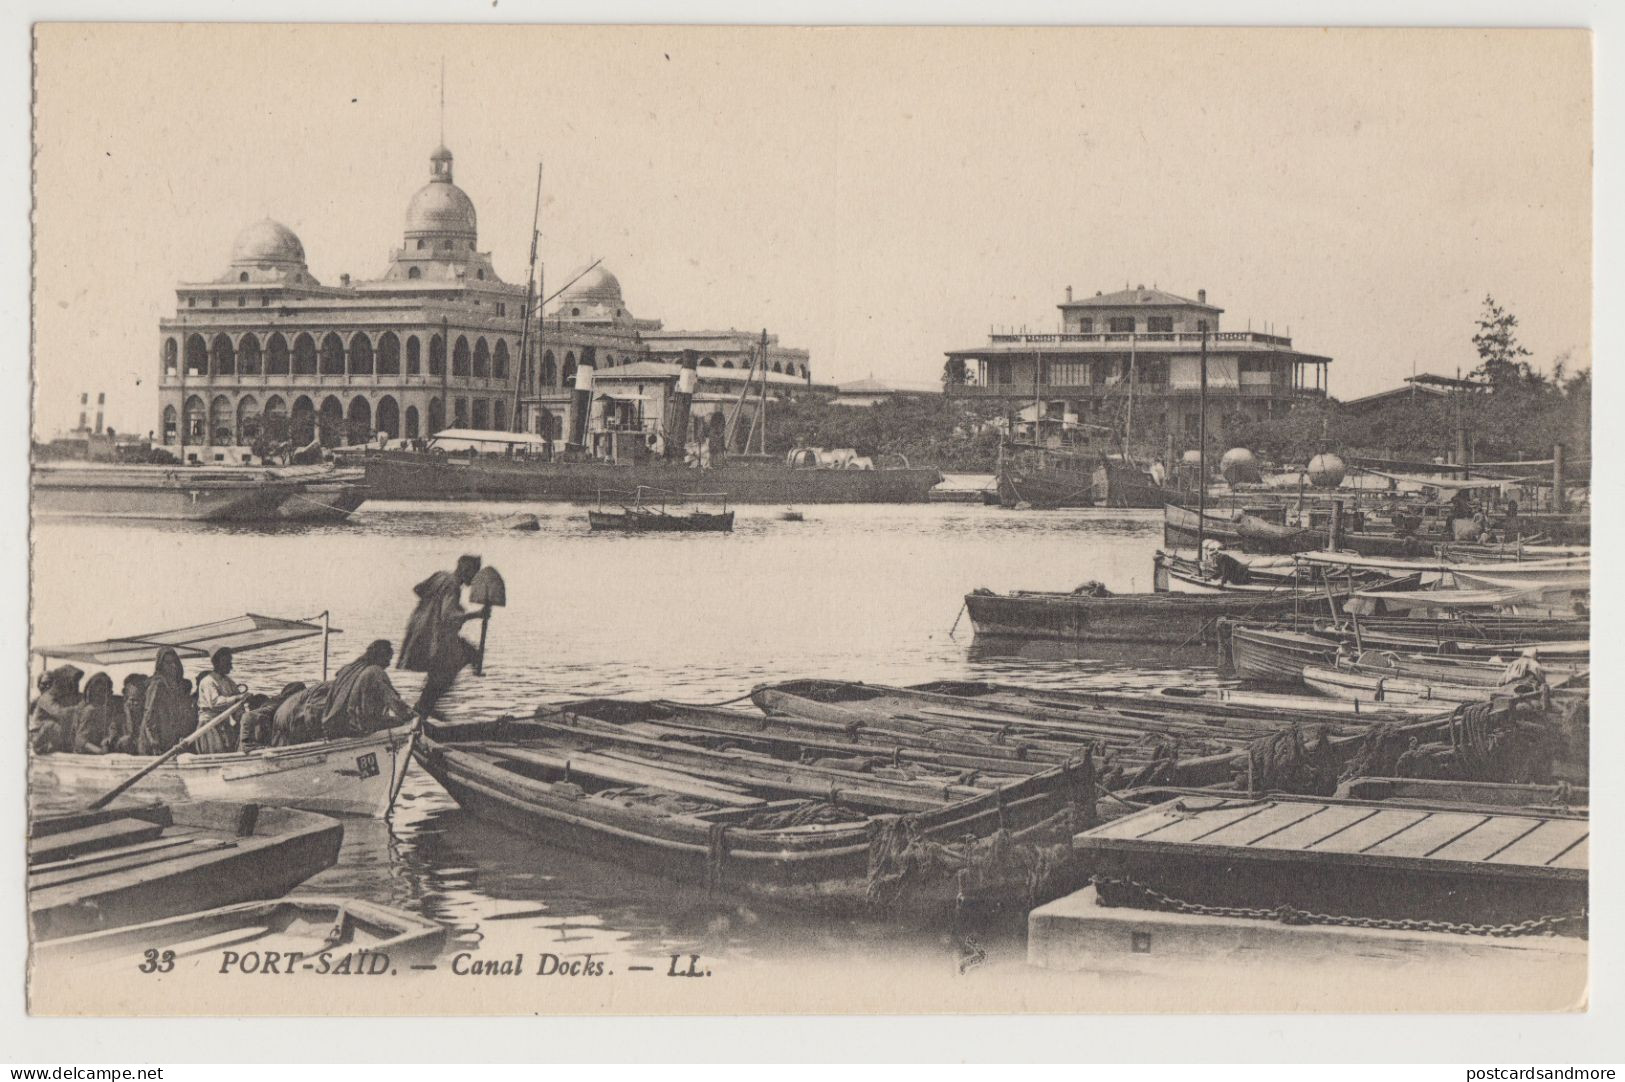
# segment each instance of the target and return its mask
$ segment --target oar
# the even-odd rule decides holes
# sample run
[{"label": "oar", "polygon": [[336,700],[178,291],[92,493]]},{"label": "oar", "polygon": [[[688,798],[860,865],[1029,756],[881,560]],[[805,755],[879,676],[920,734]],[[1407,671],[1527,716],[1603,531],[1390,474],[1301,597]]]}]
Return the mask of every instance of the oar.
[{"label": "oar", "polygon": [[248,698],[246,694],[240,697],[213,720],[185,737],[174,746],[136,773],[89,805],[89,810],[96,810],[105,806],[171,759],[196,742],[199,738],[222,724],[247,703]]},{"label": "oar", "polygon": [[469,602],[483,606],[481,614],[481,633],[477,659],[474,666],[475,675],[482,675],[488,626],[493,606],[502,607],[506,605],[505,582],[493,566],[484,566],[476,573],[469,587]]}]

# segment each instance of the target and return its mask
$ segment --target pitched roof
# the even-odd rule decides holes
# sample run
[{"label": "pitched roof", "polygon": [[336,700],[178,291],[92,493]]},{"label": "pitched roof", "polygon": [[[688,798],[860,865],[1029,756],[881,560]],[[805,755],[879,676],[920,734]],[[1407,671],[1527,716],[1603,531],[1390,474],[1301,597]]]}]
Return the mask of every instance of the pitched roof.
[{"label": "pitched roof", "polygon": [[1065,308],[1088,307],[1119,307],[1143,304],[1151,305],[1196,307],[1220,313],[1224,310],[1204,302],[1187,298],[1157,289],[1134,288],[1104,294],[1098,293],[1094,296],[1065,302],[1058,307]]}]

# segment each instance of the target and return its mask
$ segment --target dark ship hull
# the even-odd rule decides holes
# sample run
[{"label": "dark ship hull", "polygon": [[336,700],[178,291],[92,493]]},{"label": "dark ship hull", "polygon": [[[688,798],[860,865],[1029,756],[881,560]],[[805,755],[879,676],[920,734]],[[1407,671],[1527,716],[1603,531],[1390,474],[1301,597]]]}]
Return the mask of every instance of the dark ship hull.
[{"label": "dark ship hull", "polygon": [[704,470],[662,463],[623,465],[598,462],[544,462],[499,458],[469,459],[405,452],[378,452],[365,456],[367,495],[374,500],[597,500],[602,491],[643,489],[669,493],[709,492],[726,493],[729,503],[926,503],[930,490],[943,479],[933,467],[868,470],[803,468],[753,462]]}]

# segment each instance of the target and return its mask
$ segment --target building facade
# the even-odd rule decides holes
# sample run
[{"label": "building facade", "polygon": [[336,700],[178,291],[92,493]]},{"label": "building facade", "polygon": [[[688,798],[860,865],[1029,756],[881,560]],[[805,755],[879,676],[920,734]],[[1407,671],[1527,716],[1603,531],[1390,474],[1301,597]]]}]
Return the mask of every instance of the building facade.
[{"label": "building facade", "polygon": [[1206,338],[1209,432],[1222,442],[1227,419],[1262,420],[1283,415],[1297,400],[1324,397],[1329,358],[1295,350],[1289,337],[1250,331],[1229,331],[1221,328],[1222,309],[1207,303],[1205,289],[1194,300],[1143,286],[1075,301],[1068,287],[1057,334],[994,333],[985,346],[947,352],[951,378],[944,382],[947,395],[1005,401],[1014,410],[1037,408],[1038,418],[1119,431],[1127,420],[1135,435],[1193,446],[1200,422],[1201,353]]},{"label": "building facade", "polygon": [[[537,327],[522,335],[525,287],[502,281],[479,246],[475,203],[454,181],[453,154],[442,146],[431,154],[428,180],[408,201],[402,240],[378,279],[323,284],[309,270],[303,244],[293,231],[269,218],[252,224],[238,234],[226,269],[214,281],[178,284],[176,314],[160,319],[157,442],[190,461],[238,461],[262,441],[335,444],[426,438],[445,428],[523,430],[559,439],[570,431],[572,391],[580,365],[606,370],[626,365],[679,360],[688,349],[702,349],[701,367],[740,368],[759,337],[743,332],[668,332],[658,320],[636,319],[626,308],[617,278],[601,266],[575,276]],[[780,347],[770,335],[770,359],[788,379],[812,380],[807,352]]]},{"label": "building facade", "polygon": [[305,443],[318,435],[327,444],[370,442],[379,432],[391,438],[419,438],[445,427],[509,428],[529,369],[519,354],[523,288],[501,281],[479,244],[473,201],[453,182],[453,155],[442,146],[431,155],[429,180],[408,203],[402,243],[378,280],[324,285],[309,272],[302,242],[289,228],[268,219],[250,225],[236,239],[228,268],[215,281],[178,285],[176,315],[160,320],[159,443],[179,449],[187,459],[222,460],[264,438]]}]

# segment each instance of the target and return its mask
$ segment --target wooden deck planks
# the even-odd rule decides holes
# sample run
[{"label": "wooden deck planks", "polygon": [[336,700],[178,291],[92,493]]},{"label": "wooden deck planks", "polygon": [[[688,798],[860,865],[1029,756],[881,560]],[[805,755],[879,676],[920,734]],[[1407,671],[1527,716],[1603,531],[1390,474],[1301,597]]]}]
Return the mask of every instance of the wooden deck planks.
[{"label": "wooden deck planks", "polygon": [[1211,810],[1182,810],[1172,807],[1159,808],[1113,821],[1091,833],[1095,836],[1113,838],[1131,838],[1153,840],[1160,842],[1189,841],[1195,834],[1208,832],[1248,815],[1255,814],[1274,802],[1244,801],[1240,804]]},{"label": "wooden deck planks", "polygon": [[1308,847],[1308,851],[1353,854],[1362,852],[1428,816],[1426,811],[1406,809],[1380,808],[1371,816]]},{"label": "wooden deck planks", "polygon": [[1255,840],[1252,844],[1252,848],[1291,849],[1307,849],[1378,814],[1378,809],[1332,805],[1322,805],[1312,814],[1280,830]]},{"label": "wooden deck planks", "polygon": [[1433,851],[1429,856],[1445,860],[1482,861],[1539,827],[1543,820],[1519,816],[1492,816],[1477,828]]},{"label": "wooden deck planks", "polygon": [[1323,805],[1304,803],[1279,803],[1262,811],[1258,814],[1246,817],[1207,833],[1199,835],[1197,839],[1204,845],[1226,845],[1251,846],[1254,842],[1297,824],[1324,809]]},{"label": "wooden deck planks", "polygon": [[29,863],[64,860],[88,852],[110,849],[152,840],[164,833],[165,825],[127,817],[29,840],[27,850]]},{"label": "wooden deck planks", "polygon": [[1549,820],[1536,829],[1486,859],[1486,863],[1543,866],[1560,856],[1589,834],[1589,820]]},{"label": "wooden deck planks", "polygon": [[1424,819],[1399,832],[1372,845],[1362,852],[1368,855],[1416,857],[1422,858],[1484,824],[1488,819],[1486,815],[1449,812],[1433,812]]},{"label": "wooden deck planks", "polygon": [[1555,868],[1576,869],[1589,869],[1589,837],[1581,840],[1568,850],[1548,862],[1548,866]]}]

